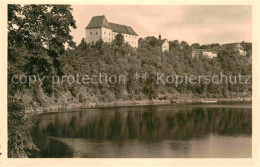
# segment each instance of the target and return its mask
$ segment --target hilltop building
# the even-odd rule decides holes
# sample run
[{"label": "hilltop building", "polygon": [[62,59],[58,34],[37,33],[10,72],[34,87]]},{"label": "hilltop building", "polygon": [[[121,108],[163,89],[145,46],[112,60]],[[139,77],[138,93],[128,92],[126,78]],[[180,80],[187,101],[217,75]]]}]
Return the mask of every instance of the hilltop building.
[{"label": "hilltop building", "polygon": [[239,43],[235,45],[235,51],[238,51],[241,56],[246,56],[247,54],[247,52],[246,52],[241,44],[242,43]]},{"label": "hilltop building", "polygon": [[203,56],[205,56],[209,58],[216,58],[217,57],[217,53],[218,52],[207,49],[196,49],[192,48],[192,59],[193,57],[197,57],[201,54]]},{"label": "hilltop building", "polygon": [[124,36],[125,42],[129,44],[133,47],[137,48],[138,46],[138,34],[129,26],[112,23],[108,22],[105,16],[104,15],[102,16],[93,16],[88,25],[85,29],[85,39],[86,43],[94,43],[99,40],[101,39],[105,42],[112,42],[117,34],[121,34]]},{"label": "hilltop building", "polygon": [[230,43],[221,45],[221,48],[224,49],[228,49],[229,50],[234,49],[234,51],[238,51],[239,55],[244,56],[248,55],[247,54],[247,52],[242,45],[243,42],[239,43]]},{"label": "hilltop building", "polygon": [[159,35],[158,43],[159,47],[163,50],[161,51],[169,51],[169,43],[167,39],[161,39],[161,35]]}]

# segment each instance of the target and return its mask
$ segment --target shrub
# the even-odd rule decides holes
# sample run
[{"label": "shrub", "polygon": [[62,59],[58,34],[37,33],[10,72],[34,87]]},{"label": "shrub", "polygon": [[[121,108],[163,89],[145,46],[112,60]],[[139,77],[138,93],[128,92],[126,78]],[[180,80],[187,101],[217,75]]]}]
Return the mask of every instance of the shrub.
[{"label": "shrub", "polygon": [[22,104],[22,102],[14,98],[8,98],[8,157],[17,158],[22,157],[26,157],[30,156],[30,152],[33,150],[37,149],[36,147],[33,143],[30,132],[33,124],[29,120]]}]

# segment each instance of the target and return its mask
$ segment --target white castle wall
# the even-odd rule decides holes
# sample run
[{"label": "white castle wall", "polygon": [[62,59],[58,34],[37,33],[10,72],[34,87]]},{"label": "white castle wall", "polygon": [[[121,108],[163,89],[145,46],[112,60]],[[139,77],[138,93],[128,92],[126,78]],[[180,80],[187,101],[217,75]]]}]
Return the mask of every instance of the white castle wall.
[{"label": "white castle wall", "polygon": [[[86,43],[94,43],[100,39],[101,39],[105,42],[112,42],[115,38],[115,36],[119,33],[115,32],[112,32],[112,29],[101,27],[103,28],[99,28],[85,29],[85,39]],[[127,34],[120,33],[124,36],[125,42],[129,44],[133,47],[137,48],[138,46],[138,36]]]},{"label": "white castle wall", "polygon": [[92,42],[94,43],[103,37],[102,36],[101,28],[93,28],[91,29],[85,29],[85,42],[88,43],[92,43]]}]

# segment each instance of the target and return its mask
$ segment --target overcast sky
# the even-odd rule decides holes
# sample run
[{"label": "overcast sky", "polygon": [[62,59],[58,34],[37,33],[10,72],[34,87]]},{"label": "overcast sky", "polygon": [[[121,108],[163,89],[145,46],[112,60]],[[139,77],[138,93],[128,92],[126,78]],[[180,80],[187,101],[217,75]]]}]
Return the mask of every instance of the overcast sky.
[{"label": "overcast sky", "polygon": [[92,16],[105,15],[108,21],[111,22],[131,26],[140,37],[153,36],[158,37],[159,33],[165,38],[169,40],[173,40],[186,41],[190,44],[197,42],[201,44],[212,43],[221,43],[219,44],[234,42],[239,42],[243,41],[250,42],[252,41],[252,13],[251,6],[188,6],[165,5],[157,6],[147,6],[99,5],[72,5],[73,9],[73,16],[76,21],[77,29],[71,31],[75,42],[79,43],[86,33],[84,31]]}]

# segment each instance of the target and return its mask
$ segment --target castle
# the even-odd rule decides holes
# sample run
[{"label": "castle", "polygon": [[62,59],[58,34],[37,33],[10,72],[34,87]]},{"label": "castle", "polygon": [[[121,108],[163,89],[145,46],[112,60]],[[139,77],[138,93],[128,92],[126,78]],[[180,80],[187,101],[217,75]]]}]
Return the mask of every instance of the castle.
[{"label": "castle", "polygon": [[105,16],[104,15],[102,16],[96,16],[92,17],[92,18],[88,25],[85,29],[85,42],[88,43],[94,43],[99,40],[101,39],[105,42],[112,42],[117,34],[121,34],[124,36],[125,42],[131,45],[132,47],[137,48],[138,46],[138,36],[136,32],[129,26],[112,23],[108,22]]}]

